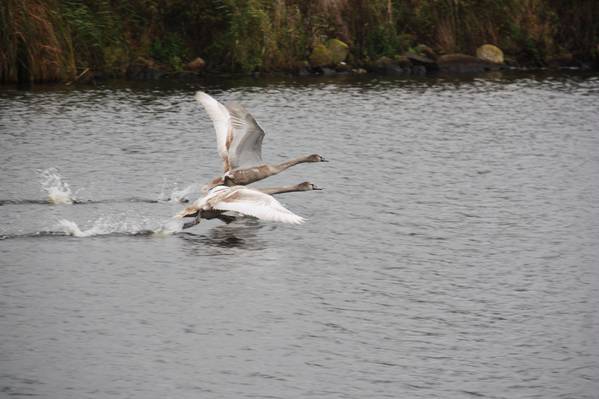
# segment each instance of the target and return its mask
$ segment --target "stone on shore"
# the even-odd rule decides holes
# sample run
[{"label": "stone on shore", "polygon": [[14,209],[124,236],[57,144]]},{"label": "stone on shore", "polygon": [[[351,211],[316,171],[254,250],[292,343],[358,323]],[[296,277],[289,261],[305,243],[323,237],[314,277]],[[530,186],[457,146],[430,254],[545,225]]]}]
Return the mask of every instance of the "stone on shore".
[{"label": "stone on shore", "polygon": [[494,45],[490,44],[485,44],[481,46],[476,50],[476,55],[479,59],[487,61],[498,64],[504,64],[504,56],[502,50]]},{"label": "stone on shore", "polygon": [[312,67],[322,67],[332,65],[333,61],[331,53],[327,47],[323,44],[319,42],[313,49],[311,53],[308,58],[309,62]]},{"label": "stone on shore", "polygon": [[348,55],[349,51],[349,46],[341,40],[337,39],[331,39],[327,41],[326,46],[329,51],[331,58],[332,64],[338,64],[345,61]]},{"label": "stone on shore", "polygon": [[499,64],[477,58],[478,57],[471,56],[464,54],[457,53],[453,54],[441,55],[437,60],[437,63],[441,72],[452,73],[476,73],[499,69]]},{"label": "stone on shore", "polygon": [[191,71],[198,71],[204,68],[206,64],[206,62],[200,57],[198,57],[193,60],[185,65],[185,69]]}]

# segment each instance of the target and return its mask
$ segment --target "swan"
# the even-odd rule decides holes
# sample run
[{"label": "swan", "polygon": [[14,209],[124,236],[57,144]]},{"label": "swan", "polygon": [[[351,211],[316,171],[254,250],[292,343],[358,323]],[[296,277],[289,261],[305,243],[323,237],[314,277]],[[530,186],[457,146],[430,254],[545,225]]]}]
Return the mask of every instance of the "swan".
[{"label": "swan", "polygon": [[249,112],[241,105],[237,103],[230,103],[225,106],[206,93],[198,91],[195,96],[196,101],[202,105],[212,120],[216,133],[218,153],[223,160],[224,176],[215,178],[202,189],[207,190],[220,185],[231,186],[249,184],[279,173],[299,163],[316,162],[328,162],[318,154],[313,154],[292,159],[282,163],[273,165],[264,163],[261,152],[264,135],[264,131]]},{"label": "swan", "polygon": [[295,224],[300,224],[304,222],[304,218],[297,215],[286,209],[283,205],[270,195],[260,191],[243,186],[217,186],[210,190],[206,196],[195,201],[191,206],[187,207],[176,215],[175,218],[180,219],[187,217],[195,217],[194,221],[185,224],[182,228],[187,228],[199,223],[201,219],[209,219],[218,218],[226,222],[231,221],[231,217],[223,214],[224,212],[231,211],[255,217],[264,220]]}]

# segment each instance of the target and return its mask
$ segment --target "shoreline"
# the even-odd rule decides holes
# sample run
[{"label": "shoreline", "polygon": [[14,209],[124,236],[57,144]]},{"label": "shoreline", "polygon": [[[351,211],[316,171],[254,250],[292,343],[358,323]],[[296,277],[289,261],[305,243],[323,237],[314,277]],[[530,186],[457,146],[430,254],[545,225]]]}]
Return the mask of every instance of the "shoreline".
[{"label": "shoreline", "polygon": [[474,72],[448,72],[438,71],[419,74],[404,74],[375,71],[362,73],[342,72],[324,74],[320,73],[302,74],[280,71],[257,73],[204,73],[185,74],[167,73],[150,78],[138,79],[123,77],[102,77],[80,81],[58,81],[15,83],[0,83],[0,89],[33,89],[37,87],[52,87],[79,88],[118,84],[144,84],[148,83],[165,84],[179,84],[200,83],[206,85],[216,85],[229,82],[244,81],[257,82],[280,81],[287,81],[291,80],[308,84],[324,80],[329,81],[341,81],[346,78],[367,80],[376,79],[402,80],[443,79],[460,79],[494,77],[501,77],[505,78],[534,75],[549,76],[572,75],[599,76],[599,69],[595,68],[569,67],[556,68],[542,67],[507,67]]}]

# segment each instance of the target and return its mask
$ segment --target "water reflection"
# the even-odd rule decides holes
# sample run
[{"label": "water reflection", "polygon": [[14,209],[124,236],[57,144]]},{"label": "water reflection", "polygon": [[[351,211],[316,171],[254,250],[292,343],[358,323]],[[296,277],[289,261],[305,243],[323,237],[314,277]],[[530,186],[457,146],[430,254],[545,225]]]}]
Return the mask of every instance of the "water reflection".
[{"label": "water reflection", "polygon": [[230,253],[230,251],[222,251],[229,249],[239,249],[255,251],[259,251],[265,249],[267,245],[266,241],[260,237],[259,231],[267,226],[255,219],[247,218],[241,218],[230,224],[225,224],[213,226],[205,233],[199,235],[192,232],[186,232],[176,235],[186,243],[183,249],[189,256],[203,256],[220,255]]}]

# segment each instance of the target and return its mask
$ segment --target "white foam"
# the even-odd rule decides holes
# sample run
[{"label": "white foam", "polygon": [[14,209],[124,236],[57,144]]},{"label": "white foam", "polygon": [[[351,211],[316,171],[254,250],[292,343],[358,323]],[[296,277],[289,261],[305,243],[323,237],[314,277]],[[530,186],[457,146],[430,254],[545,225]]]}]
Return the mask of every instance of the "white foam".
[{"label": "white foam", "polygon": [[144,231],[143,225],[137,222],[123,220],[122,217],[118,218],[107,218],[103,217],[98,219],[92,223],[92,226],[86,230],[81,230],[75,222],[64,219],[58,221],[59,226],[65,234],[77,237],[86,237],[116,233],[135,234]]},{"label": "white foam", "polygon": [[171,219],[156,228],[148,228],[149,221],[130,221],[112,218],[100,218],[92,223],[92,226],[88,229],[83,230],[73,221],[62,219],[58,221],[58,229],[68,235],[76,237],[88,237],[112,234],[124,234],[129,235],[144,234],[153,234],[159,236],[168,236],[182,231],[183,227],[183,221]]},{"label": "white foam", "polygon": [[183,230],[183,226],[184,222],[178,219],[170,219],[158,228],[154,230],[154,235],[159,236],[169,236],[173,234],[177,233]]},{"label": "white foam", "polygon": [[62,180],[62,177],[55,168],[50,168],[40,172],[41,182],[42,187],[48,195],[48,200],[50,204],[71,204],[75,201],[75,197],[72,192],[68,184]]},{"label": "white foam", "polygon": [[198,189],[199,185],[197,184],[192,184],[179,191],[176,186],[171,193],[169,200],[169,202],[173,202],[180,203],[185,200],[189,200],[190,195],[198,193]]}]

